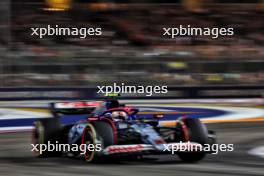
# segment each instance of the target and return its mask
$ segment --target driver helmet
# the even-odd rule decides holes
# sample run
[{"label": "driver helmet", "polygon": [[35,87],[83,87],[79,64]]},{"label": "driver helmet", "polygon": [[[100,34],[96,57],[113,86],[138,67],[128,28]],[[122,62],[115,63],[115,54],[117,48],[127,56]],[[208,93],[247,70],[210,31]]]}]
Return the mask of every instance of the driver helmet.
[{"label": "driver helmet", "polygon": [[126,112],[122,111],[113,111],[111,115],[112,119],[115,121],[123,121],[128,120],[128,114]]}]

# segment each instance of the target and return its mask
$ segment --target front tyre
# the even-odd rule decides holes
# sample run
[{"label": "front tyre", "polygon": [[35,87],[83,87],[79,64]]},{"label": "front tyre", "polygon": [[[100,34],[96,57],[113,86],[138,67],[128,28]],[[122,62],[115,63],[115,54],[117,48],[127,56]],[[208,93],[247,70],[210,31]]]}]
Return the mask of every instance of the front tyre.
[{"label": "front tyre", "polygon": [[[109,123],[102,121],[97,121],[89,123],[88,123],[83,132],[82,139],[82,145],[86,145],[86,150],[84,156],[86,162],[95,162],[102,158],[103,156],[100,151],[97,150],[98,142],[100,141],[101,146],[101,150],[102,150],[108,146],[113,145],[114,143],[114,131],[112,127]],[[89,146],[88,148],[87,146],[91,144],[94,146],[93,149],[94,150],[89,150]]]},{"label": "front tyre", "polygon": [[[196,118],[189,118],[185,119],[185,124],[188,130],[189,137],[189,141],[198,143],[202,145],[207,143],[208,141],[208,132],[206,126],[202,123],[201,123],[200,119]],[[182,161],[191,163],[200,161],[201,160],[205,157],[206,153],[204,152],[183,152],[178,154],[179,157]]]}]

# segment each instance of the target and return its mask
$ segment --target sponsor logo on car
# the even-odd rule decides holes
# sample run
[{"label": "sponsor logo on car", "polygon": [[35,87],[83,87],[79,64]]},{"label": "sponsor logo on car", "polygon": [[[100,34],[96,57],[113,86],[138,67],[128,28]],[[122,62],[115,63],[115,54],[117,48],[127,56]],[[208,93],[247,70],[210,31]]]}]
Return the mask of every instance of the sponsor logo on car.
[{"label": "sponsor logo on car", "polygon": [[110,146],[105,149],[104,152],[107,154],[122,153],[137,152],[144,150],[144,145],[140,144],[136,145],[122,145]]}]

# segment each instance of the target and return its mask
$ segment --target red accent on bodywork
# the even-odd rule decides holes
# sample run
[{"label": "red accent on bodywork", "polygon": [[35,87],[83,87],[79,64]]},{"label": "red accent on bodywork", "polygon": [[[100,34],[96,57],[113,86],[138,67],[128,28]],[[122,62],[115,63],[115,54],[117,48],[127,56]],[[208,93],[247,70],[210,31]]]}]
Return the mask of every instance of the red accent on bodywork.
[{"label": "red accent on bodywork", "polygon": [[[94,102],[86,102],[80,101],[78,102],[63,102],[61,103],[62,105],[67,107],[68,105],[68,107],[77,108],[93,107],[96,107],[101,106],[102,103],[98,101]],[[58,102],[57,104],[59,104]]]},{"label": "red accent on bodywork", "polygon": [[[85,136],[88,130],[87,131],[87,127],[85,127],[85,128],[82,135],[82,144],[85,144]],[[86,150],[85,155],[85,159],[89,158],[89,154]],[[82,150],[84,149],[83,147]]]},{"label": "red accent on bodywork", "polygon": [[96,117],[89,118],[88,116],[88,121],[95,121],[99,119]]},{"label": "red accent on bodywork", "polygon": [[101,106],[102,102],[97,101],[95,102],[87,102],[86,105],[89,106],[93,106],[97,107]]},{"label": "red accent on bodywork", "polygon": [[158,139],[154,141],[156,145],[157,144],[158,145],[162,144],[166,144],[166,142],[162,139]]},{"label": "red accent on bodywork", "polygon": [[106,151],[110,154],[117,153],[125,153],[134,152],[141,151],[143,150],[143,146],[139,144],[140,145],[132,146],[110,146],[107,150],[109,151]]},{"label": "red accent on bodywork", "polygon": [[122,110],[128,113],[129,114],[133,113],[132,109],[133,111],[133,108],[132,107],[126,106],[124,107],[113,108],[106,110],[109,111],[115,111]]},{"label": "red accent on bodywork", "polygon": [[188,127],[186,126],[186,122],[185,122],[187,117],[186,116],[182,117],[182,120],[180,122],[183,132],[184,136],[185,143],[186,142],[190,140],[189,130],[188,132]]}]

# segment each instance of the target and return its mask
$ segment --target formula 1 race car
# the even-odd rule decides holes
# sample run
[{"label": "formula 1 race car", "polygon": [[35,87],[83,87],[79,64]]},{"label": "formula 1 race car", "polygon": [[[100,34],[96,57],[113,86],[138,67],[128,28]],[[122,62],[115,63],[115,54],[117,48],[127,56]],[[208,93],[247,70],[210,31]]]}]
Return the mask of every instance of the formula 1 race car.
[{"label": "formula 1 race car", "polygon": [[[139,156],[159,154],[177,154],[182,161],[189,162],[196,162],[204,158],[206,154],[213,152],[201,150],[205,144],[213,145],[215,142],[215,136],[212,131],[208,131],[204,124],[202,124],[198,118],[181,117],[176,120],[176,125],[171,127],[159,125],[159,117],[155,114],[152,119],[146,119],[138,115],[139,109],[120,104],[115,98],[110,100],[90,102],[81,101],[77,102],[59,102],[51,104],[51,112],[54,117],[41,119],[34,123],[33,137],[33,141],[36,146],[38,156],[44,157],[49,156],[58,156],[67,155],[84,157],[86,161],[90,162],[101,160],[110,156],[118,157],[119,156]],[[39,152],[41,144],[52,144],[84,145],[93,145],[93,150],[86,147],[83,153],[80,147],[74,151],[54,151],[47,150]],[[180,150],[182,146],[191,148],[191,150]],[[83,115],[83,119],[75,118]]]}]

